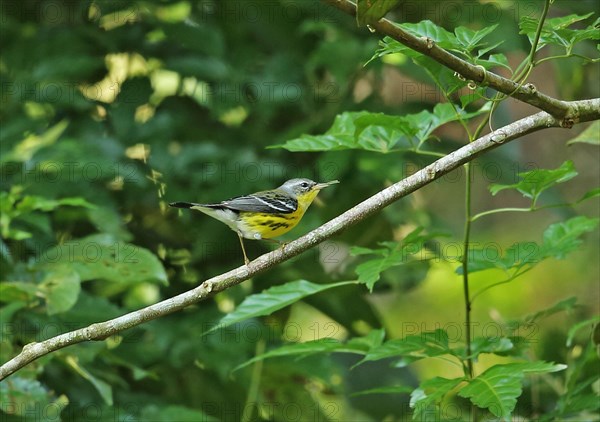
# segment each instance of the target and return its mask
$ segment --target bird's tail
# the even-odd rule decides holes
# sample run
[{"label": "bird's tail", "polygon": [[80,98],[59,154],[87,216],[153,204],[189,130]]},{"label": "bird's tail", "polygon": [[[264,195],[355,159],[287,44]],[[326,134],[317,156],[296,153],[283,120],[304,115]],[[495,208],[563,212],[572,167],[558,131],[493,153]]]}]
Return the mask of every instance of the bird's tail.
[{"label": "bird's tail", "polygon": [[171,202],[173,203],[169,203],[169,206],[177,208],[184,208],[188,209],[193,207],[195,206],[202,205],[200,204],[188,202]]}]

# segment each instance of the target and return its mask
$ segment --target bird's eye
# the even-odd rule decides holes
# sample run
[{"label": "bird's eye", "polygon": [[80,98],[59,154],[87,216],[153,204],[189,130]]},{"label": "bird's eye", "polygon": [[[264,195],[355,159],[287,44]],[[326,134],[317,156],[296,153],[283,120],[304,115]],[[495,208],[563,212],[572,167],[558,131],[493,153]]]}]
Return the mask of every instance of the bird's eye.
[{"label": "bird's eye", "polygon": [[308,186],[309,186],[307,182],[303,182],[302,184],[301,182],[301,187],[304,188],[308,188]]}]

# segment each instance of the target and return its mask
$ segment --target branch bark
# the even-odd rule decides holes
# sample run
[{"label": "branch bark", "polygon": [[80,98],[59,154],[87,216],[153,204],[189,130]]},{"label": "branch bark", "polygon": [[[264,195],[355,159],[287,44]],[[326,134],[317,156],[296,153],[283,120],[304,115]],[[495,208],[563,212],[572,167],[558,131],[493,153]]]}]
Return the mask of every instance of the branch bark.
[{"label": "branch bark", "polygon": [[[27,344],[19,354],[0,367],[0,380],[4,379],[22,367],[47,354],[73,344],[93,340],[103,340],[110,336],[148,321],[164,316],[211,297],[217,293],[238,284],[279,264],[311,248],[347,228],[363,220],[403,197],[430,183],[480,155],[501,145],[542,129],[553,127],[560,127],[560,121],[546,112],[540,112],[510,124],[478,139],[445,156],[410,176],[379,192],[337,217],[305,235],[281,248],[261,256],[248,264],[207,280],[197,287],[171,298],[113,319],[59,335],[44,341]],[[578,121],[582,122],[600,119],[600,98],[595,99],[570,102],[569,106],[580,110]]]},{"label": "branch bark", "polygon": [[[551,97],[537,90],[535,86],[529,83],[522,85],[489,71],[485,71],[480,67],[472,64],[456,56],[436,45],[432,39],[423,37],[419,38],[407,32],[389,20],[383,18],[370,26],[381,34],[389,36],[406,46],[429,57],[466,78],[479,84],[483,83],[504,94],[529,104],[558,118],[561,127],[570,127],[577,122],[579,111],[572,102],[564,101]],[[326,3],[352,16],[356,16],[356,4],[348,0],[322,0]]]}]

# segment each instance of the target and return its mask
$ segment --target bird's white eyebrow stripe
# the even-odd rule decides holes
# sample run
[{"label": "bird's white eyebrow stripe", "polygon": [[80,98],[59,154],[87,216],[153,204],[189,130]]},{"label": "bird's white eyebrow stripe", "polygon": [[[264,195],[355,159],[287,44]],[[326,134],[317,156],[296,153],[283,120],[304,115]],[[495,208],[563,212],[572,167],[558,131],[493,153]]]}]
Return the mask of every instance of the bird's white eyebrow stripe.
[{"label": "bird's white eyebrow stripe", "polygon": [[[269,202],[268,202],[257,196],[251,195],[249,195],[253,198],[258,200],[264,204],[270,207],[280,211],[286,211],[290,208],[284,209],[280,208],[274,205],[273,203]],[[282,201],[277,201],[280,202]]]}]

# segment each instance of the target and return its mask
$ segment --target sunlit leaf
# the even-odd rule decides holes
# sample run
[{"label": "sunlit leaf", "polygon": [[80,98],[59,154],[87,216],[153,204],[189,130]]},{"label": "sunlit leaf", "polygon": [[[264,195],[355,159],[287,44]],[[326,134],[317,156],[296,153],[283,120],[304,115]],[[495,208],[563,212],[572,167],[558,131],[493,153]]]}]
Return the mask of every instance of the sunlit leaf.
[{"label": "sunlit leaf", "polygon": [[30,135],[13,148],[11,152],[7,154],[2,154],[0,161],[2,163],[11,161],[22,162],[30,160],[36,152],[55,143],[68,126],[69,122],[64,119],[53,126],[49,128],[41,135]]}]

